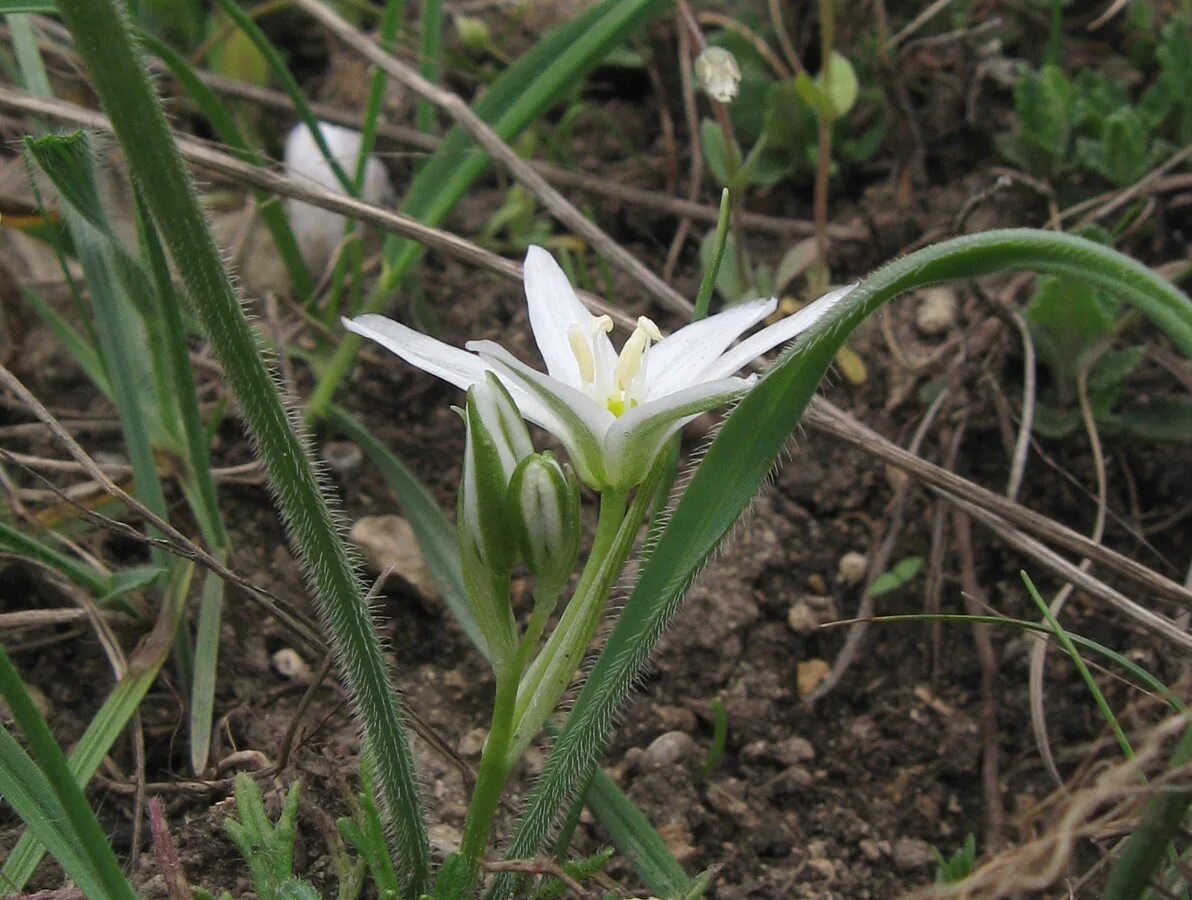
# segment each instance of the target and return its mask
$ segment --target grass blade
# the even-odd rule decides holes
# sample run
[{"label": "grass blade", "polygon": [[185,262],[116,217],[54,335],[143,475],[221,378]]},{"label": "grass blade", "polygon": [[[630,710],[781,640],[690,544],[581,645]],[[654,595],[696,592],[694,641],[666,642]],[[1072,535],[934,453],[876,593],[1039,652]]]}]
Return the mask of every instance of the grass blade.
[{"label": "grass blade", "polygon": [[0,521],[0,550],[34,561],[65,576],[70,580],[84,587],[96,598],[106,597],[112,591],[112,581],[108,576],[40,541]]},{"label": "grass blade", "polygon": [[[0,727],[0,795],[29,827],[32,835],[47,847],[69,877],[84,890],[100,897],[104,889],[91,863],[79,851],[79,839],[66,820],[66,815],[44,775],[6,728]],[[5,882],[5,897],[20,890],[23,884]]]},{"label": "grass blade", "polygon": [[227,275],[157,97],[140,63],[126,19],[112,0],[58,0],[63,18],[75,40],[76,48],[107,111],[130,168],[204,328],[234,390],[244,421],[256,444],[300,559],[310,575],[313,595],[342,666],[343,677],[361,722],[365,750],[376,764],[377,782],[396,840],[398,857],[408,892],[418,895],[430,881],[429,843],[408,735],[378,637],[352,562],[321,489],[312,464],[307,441],[295,429]]},{"label": "grass blade", "polygon": [[318,121],[306,100],[300,87],[277,49],[252,18],[233,0],[217,0],[221,9],[252,42],[266,60],[272,73],[289,97],[295,109],[310,132],[313,140],[345,193],[351,196],[358,196],[353,180],[344,169],[329,147],[319,127]]},{"label": "grass blade", "polygon": [[528,803],[508,851],[509,859],[536,856],[559,815],[598,763],[617,711],[641,675],[649,657],[689,585],[756,494],[795,428],[840,345],[863,320],[884,302],[914,288],[956,278],[970,278],[1013,268],[1071,275],[1115,291],[1162,327],[1186,354],[1192,355],[1192,301],[1141,264],[1101,245],[1068,235],[1014,228],[960,238],[929,247],[891,263],[865,280],[813,327],[804,332],[724,422],[644,566],[623,613],[582,690]]},{"label": "grass blade", "polygon": [[[218,137],[235,155],[257,166],[265,165],[265,160],[249,146],[234,119],[217,95],[200,78],[185,58],[156,37],[143,31],[139,37],[144,45],[167,66],[206,119]],[[295,294],[302,299],[313,294],[315,285],[293,233],[283,204],[262,191],[254,191],[260,214],[282,259]]]},{"label": "grass blade", "polygon": [[[93,888],[87,895],[115,900],[136,900],[135,893],[125,877],[101,827],[78,784],[74,780],[61,749],[29,695],[4,649],[0,645],[0,695],[4,698],[13,719],[25,737],[32,759],[48,784],[62,812],[62,818],[55,816],[50,820],[58,823],[62,837],[76,842],[95,877]],[[5,744],[11,752],[11,745],[6,740]],[[29,774],[26,766],[21,770]]]},{"label": "grass blade", "polygon": [[[153,630],[141,644],[129,662],[128,671],[113,689],[70,754],[68,765],[75,782],[81,787],[88,783],[125,728],[153,683],[169,654],[172,638],[182,618],[194,568],[193,562],[180,560],[175,562],[163,603]],[[22,816],[31,827],[12,850],[0,871],[0,884],[19,892],[31,877],[46,850],[66,868],[59,851],[29,819]]]}]

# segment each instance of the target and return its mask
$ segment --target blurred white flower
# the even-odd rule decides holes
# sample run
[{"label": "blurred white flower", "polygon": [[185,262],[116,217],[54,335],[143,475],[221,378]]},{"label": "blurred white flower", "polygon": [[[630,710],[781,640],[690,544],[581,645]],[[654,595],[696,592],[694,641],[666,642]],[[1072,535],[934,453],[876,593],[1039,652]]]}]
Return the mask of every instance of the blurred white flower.
[{"label": "blurred white flower", "polygon": [[729,103],[737,97],[741,78],[741,73],[736,60],[731,52],[721,47],[708,46],[700,54],[695,63],[695,75],[702,89],[714,100],[721,103]]},{"label": "blurred white flower", "polygon": [[[316,276],[328,263],[344,235],[345,218],[341,215],[292,199],[287,199],[287,212],[292,229],[303,257]],[[308,127],[300,121],[290,132],[285,143],[284,162],[286,174],[290,177],[339,194],[346,193],[315,141]],[[354,177],[362,143],[361,133],[322,121],[319,130],[328,146],[331,155],[350,178]],[[394,194],[385,168],[375,156],[370,155],[365,165],[361,199],[372,204],[384,205]]]},{"label": "blurred white flower", "polygon": [[642,482],[670,436],[701,413],[727,404],[746,391],[756,379],[734,377],[747,364],[810,327],[851,290],[851,286],[827,294],[796,313],[766,327],[735,346],[733,342],[776,310],[775,299],[747,301],[682,328],[664,339],[654,322],[642,316],[618,355],[608,336],[613,324],[607,316],[592,316],[579,300],[557,262],[541,247],[531,247],[526,257],[524,278],[531,329],[549,374],[535,371],[493,341],[471,341],[463,351],[376,314],[343,321],[346,329],[376,341],[411,364],[465,390],[494,371],[508,389],[523,416],[557,437],[564,444],[580,479],[596,490],[626,491]]}]

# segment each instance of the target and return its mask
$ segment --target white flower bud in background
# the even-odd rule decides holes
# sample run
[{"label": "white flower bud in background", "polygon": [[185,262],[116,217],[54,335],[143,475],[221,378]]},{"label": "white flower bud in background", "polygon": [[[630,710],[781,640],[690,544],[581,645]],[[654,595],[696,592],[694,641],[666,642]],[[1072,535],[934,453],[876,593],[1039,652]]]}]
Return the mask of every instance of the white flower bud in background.
[{"label": "white flower bud in background", "polygon": [[695,63],[695,74],[700,86],[711,99],[720,103],[730,103],[738,96],[741,73],[736,60],[731,52],[721,47],[709,46],[701,52]]},{"label": "white flower bud in background", "polygon": [[580,497],[578,483],[569,467],[561,467],[550,452],[527,456],[517,467],[509,486],[508,501],[521,556],[537,581],[536,594],[548,596],[560,592],[570,577],[578,555],[581,533],[579,518]]},{"label": "white flower bud in background", "polygon": [[[345,218],[340,215],[290,198],[286,203],[292,230],[304,259],[316,276],[326,267],[344,236]],[[289,132],[284,149],[284,163],[287,176],[312,186],[326,189],[342,195],[346,193],[305,124],[300,122]],[[362,143],[361,135],[356,131],[324,122],[318,126],[332,156],[350,178],[354,178]],[[384,166],[375,156],[370,155],[365,165],[361,199],[376,205],[385,205],[393,196],[393,190]]]}]

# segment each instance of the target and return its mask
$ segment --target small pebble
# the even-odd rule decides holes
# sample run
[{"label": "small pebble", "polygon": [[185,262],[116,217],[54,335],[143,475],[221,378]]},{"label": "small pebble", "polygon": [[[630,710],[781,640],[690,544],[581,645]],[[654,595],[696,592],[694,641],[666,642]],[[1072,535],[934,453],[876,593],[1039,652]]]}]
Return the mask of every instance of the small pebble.
[{"label": "small pebble", "polygon": [[355,443],[347,441],[330,441],[323,445],[321,455],[333,471],[340,473],[345,473],[357,469],[363,460],[363,454],[360,448]]},{"label": "small pebble", "polygon": [[422,598],[430,600],[437,598],[438,593],[410,525],[404,518],[396,515],[364,516],[352,525],[348,538],[362,550],[369,570],[378,574],[388,571],[399,577]]},{"label": "small pebble", "polygon": [[313,674],[307,662],[293,648],[282,648],[271,655],[271,663],[274,669],[285,678],[304,684],[309,684],[313,679]]},{"label": "small pebble", "polygon": [[672,855],[682,866],[694,861],[699,851],[692,845],[692,835],[687,826],[679,822],[672,822],[660,826],[657,830],[659,835]]},{"label": "small pebble", "polygon": [[800,696],[805,697],[814,692],[829,674],[831,670],[830,666],[824,659],[811,659],[797,664],[797,684]]},{"label": "small pebble", "polygon": [[908,872],[924,868],[934,863],[935,859],[929,844],[922,840],[905,837],[895,840],[892,851],[892,858],[895,868],[901,871]]},{"label": "small pebble", "polygon": [[674,766],[682,762],[694,752],[695,746],[693,739],[686,732],[672,731],[663,734],[656,738],[646,749],[642,759],[642,766],[648,768],[661,768]]},{"label": "small pebble", "polygon": [[446,856],[459,850],[462,840],[462,833],[455,827],[445,823],[431,825],[428,831],[429,842],[434,851]]},{"label": "small pebble", "polygon": [[474,757],[480,755],[482,751],[487,738],[487,730],[483,728],[478,727],[472,729],[461,738],[457,747],[457,752],[464,757]]},{"label": "small pebble", "polygon": [[925,291],[919,303],[916,315],[916,327],[921,334],[928,337],[938,337],[954,327],[957,321],[958,309],[958,300],[955,290],[947,286],[936,286]]},{"label": "small pebble", "polygon": [[854,586],[862,582],[868,572],[868,559],[864,554],[854,551],[849,551],[842,556],[838,563],[838,574],[840,579],[845,585]]},{"label": "small pebble", "polygon": [[863,857],[870,862],[876,862],[880,860],[882,855],[881,849],[877,841],[868,838],[860,841],[858,847]]},{"label": "small pebble", "polygon": [[816,614],[805,601],[801,600],[793,603],[788,612],[787,621],[792,631],[799,634],[807,634],[816,630],[819,624],[819,620]]}]

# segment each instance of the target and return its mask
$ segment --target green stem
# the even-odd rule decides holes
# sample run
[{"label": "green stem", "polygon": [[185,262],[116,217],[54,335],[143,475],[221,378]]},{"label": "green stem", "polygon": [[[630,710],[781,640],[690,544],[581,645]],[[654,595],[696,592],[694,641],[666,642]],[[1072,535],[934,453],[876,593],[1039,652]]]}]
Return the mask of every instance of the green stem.
[{"label": "green stem", "polygon": [[314,471],[307,441],[294,428],[228,276],[157,97],[140,61],[124,10],[113,0],[60,0],[58,7],[122,146],[132,177],[137,182],[204,329],[233,389],[244,421],[255,442],[297,552],[310,575],[311,591],[342,669],[344,680],[361,722],[365,752],[375,761],[381,795],[391,823],[409,893],[416,896],[428,887],[430,871],[429,845],[410,743],[378,635],[350,557]]},{"label": "green stem", "polygon": [[465,887],[460,897],[469,896],[479,874],[487,848],[492,825],[512,765],[508,760],[508,749],[513,736],[513,726],[519,677],[520,673],[515,666],[511,671],[498,676],[492,723],[483,753],[469,809],[460,851],[466,866]]},{"label": "green stem", "polygon": [[559,698],[568,687],[599,624],[609,590],[619,573],[632,541],[618,540],[623,525],[630,525],[635,535],[637,530],[626,516],[626,494],[606,491],[601,497],[597,529],[589,556],[573,595],[545,646],[521,681],[517,695],[516,728],[510,762],[516,761],[553,710]]}]

